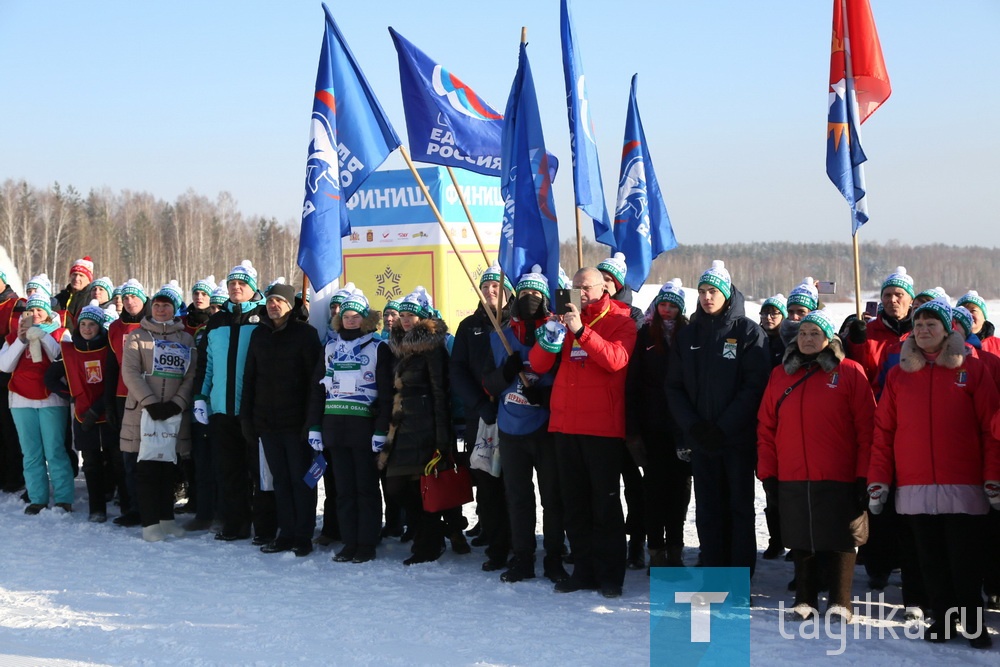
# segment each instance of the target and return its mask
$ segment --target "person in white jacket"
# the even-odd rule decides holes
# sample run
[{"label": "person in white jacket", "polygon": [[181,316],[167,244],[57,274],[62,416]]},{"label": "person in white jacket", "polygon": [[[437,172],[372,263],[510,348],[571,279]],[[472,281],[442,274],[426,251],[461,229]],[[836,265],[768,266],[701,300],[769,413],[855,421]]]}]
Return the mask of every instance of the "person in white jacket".
[{"label": "person in white jacket", "polygon": [[59,315],[53,312],[47,295],[43,293],[31,297],[19,322],[17,338],[0,348],[0,371],[12,374],[9,386],[9,403],[23,454],[24,475],[29,501],[25,514],[35,515],[48,507],[51,483],[56,507],[71,513],[74,496],[74,474],[65,445],[69,408],[68,402],[46,388],[44,378],[46,369],[61,356],[59,341],[70,334],[61,325]]}]

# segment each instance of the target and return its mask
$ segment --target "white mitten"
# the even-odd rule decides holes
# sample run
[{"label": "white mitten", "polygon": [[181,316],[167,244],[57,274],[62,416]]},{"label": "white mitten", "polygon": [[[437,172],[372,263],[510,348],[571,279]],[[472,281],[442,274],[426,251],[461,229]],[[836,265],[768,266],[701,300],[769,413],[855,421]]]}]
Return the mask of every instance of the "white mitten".
[{"label": "white mitten", "polygon": [[381,453],[385,445],[387,439],[387,435],[383,434],[375,433],[372,437],[372,449],[373,453]]},{"label": "white mitten", "polygon": [[989,480],[984,483],[984,490],[992,507],[996,510],[1000,510],[1000,481],[994,480]]},{"label": "white mitten", "polygon": [[322,452],[324,448],[322,434],[320,431],[310,430],[308,434],[308,443],[312,449],[318,452]]},{"label": "white mitten", "polygon": [[29,341],[33,341],[40,340],[47,335],[45,331],[40,327],[36,325],[32,325],[34,326],[29,327],[25,333],[25,338]]},{"label": "white mitten", "polygon": [[209,423],[208,416],[208,410],[206,401],[202,399],[198,399],[194,401],[193,414],[196,421],[201,424],[206,425]]},{"label": "white mitten", "polygon": [[868,485],[867,490],[869,497],[869,510],[873,515],[881,514],[888,499],[889,489],[889,485],[882,483],[872,483]]}]

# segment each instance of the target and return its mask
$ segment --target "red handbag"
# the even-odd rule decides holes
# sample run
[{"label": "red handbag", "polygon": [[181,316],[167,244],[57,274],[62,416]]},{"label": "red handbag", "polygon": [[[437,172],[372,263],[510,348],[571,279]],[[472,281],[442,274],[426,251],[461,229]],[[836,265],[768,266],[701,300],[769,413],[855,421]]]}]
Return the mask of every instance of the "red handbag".
[{"label": "red handbag", "polygon": [[473,494],[471,477],[467,467],[457,465],[451,457],[443,468],[440,464],[443,457],[437,449],[434,456],[424,469],[424,474],[420,477],[422,505],[425,511],[433,513],[457,507],[473,501]]}]

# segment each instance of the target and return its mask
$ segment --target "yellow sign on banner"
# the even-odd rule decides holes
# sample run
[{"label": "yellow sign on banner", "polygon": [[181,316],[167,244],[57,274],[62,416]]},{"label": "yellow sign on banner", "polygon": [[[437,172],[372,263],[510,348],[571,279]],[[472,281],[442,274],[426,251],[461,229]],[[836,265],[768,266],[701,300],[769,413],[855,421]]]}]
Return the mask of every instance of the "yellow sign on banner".
[{"label": "yellow sign on banner", "polygon": [[[347,203],[353,232],[344,241],[344,271],[340,283],[353,282],[367,297],[373,309],[381,309],[390,300],[401,299],[418,286],[423,286],[452,330],[478,306],[478,298],[451,246],[409,171],[399,170],[374,173]],[[447,172],[443,167],[418,169],[469,269],[476,281],[488,267]],[[495,262],[499,245],[502,204],[499,189],[499,179],[457,170],[456,175],[491,262]]]}]

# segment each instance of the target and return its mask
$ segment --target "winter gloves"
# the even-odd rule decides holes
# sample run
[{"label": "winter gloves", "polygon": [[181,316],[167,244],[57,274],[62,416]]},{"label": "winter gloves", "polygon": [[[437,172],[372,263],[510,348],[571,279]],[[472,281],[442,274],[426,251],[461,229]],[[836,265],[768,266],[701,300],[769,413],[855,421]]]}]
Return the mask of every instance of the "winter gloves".
[{"label": "winter gloves", "polygon": [[198,399],[194,401],[193,415],[196,421],[201,424],[206,425],[209,423],[208,416],[208,409],[206,401],[202,399]]},{"label": "winter gloves", "polygon": [[85,432],[89,432],[97,422],[99,416],[97,412],[91,408],[87,410],[81,423],[81,429]]},{"label": "winter gloves", "polygon": [[371,444],[373,453],[381,453],[385,445],[387,439],[387,435],[383,433],[376,432],[372,437],[372,442]]},{"label": "winter gloves", "polygon": [[25,337],[27,341],[31,341],[40,340],[47,335],[45,331],[39,326],[30,326],[25,333]]},{"label": "winter gloves", "polygon": [[881,513],[888,499],[889,489],[889,484],[874,482],[867,486],[867,494],[869,498],[868,505],[869,510],[874,516]]},{"label": "winter gloves", "polygon": [[145,407],[151,418],[156,421],[163,421],[173,416],[181,413],[181,407],[172,401],[165,402],[153,403]]},{"label": "winter gloves", "polygon": [[1000,481],[994,480],[989,480],[984,483],[984,490],[993,509],[1000,511]]},{"label": "winter gloves", "polygon": [[697,444],[706,452],[716,452],[725,445],[726,435],[716,424],[708,421],[701,421],[692,426],[690,434]]},{"label": "winter gloves", "polygon": [[557,354],[561,351],[567,330],[565,326],[554,320],[548,320],[545,324],[539,327],[535,332],[536,340],[540,347],[544,350],[548,352]]},{"label": "winter gloves", "polygon": [[865,321],[861,319],[855,319],[848,327],[848,340],[853,344],[857,345],[864,344],[867,339],[867,325]]},{"label": "winter gloves", "polygon": [[515,350],[506,359],[502,367],[502,374],[505,381],[509,383],[513,381],[517,374],[523,370],[524,364],[519,351]]},{"label": "winter gloves", "polygon": [[312,449],[318,452],[322,452],[324,448],[322,433],[317,430],[310,430],[308,433],[308,443]]}]

